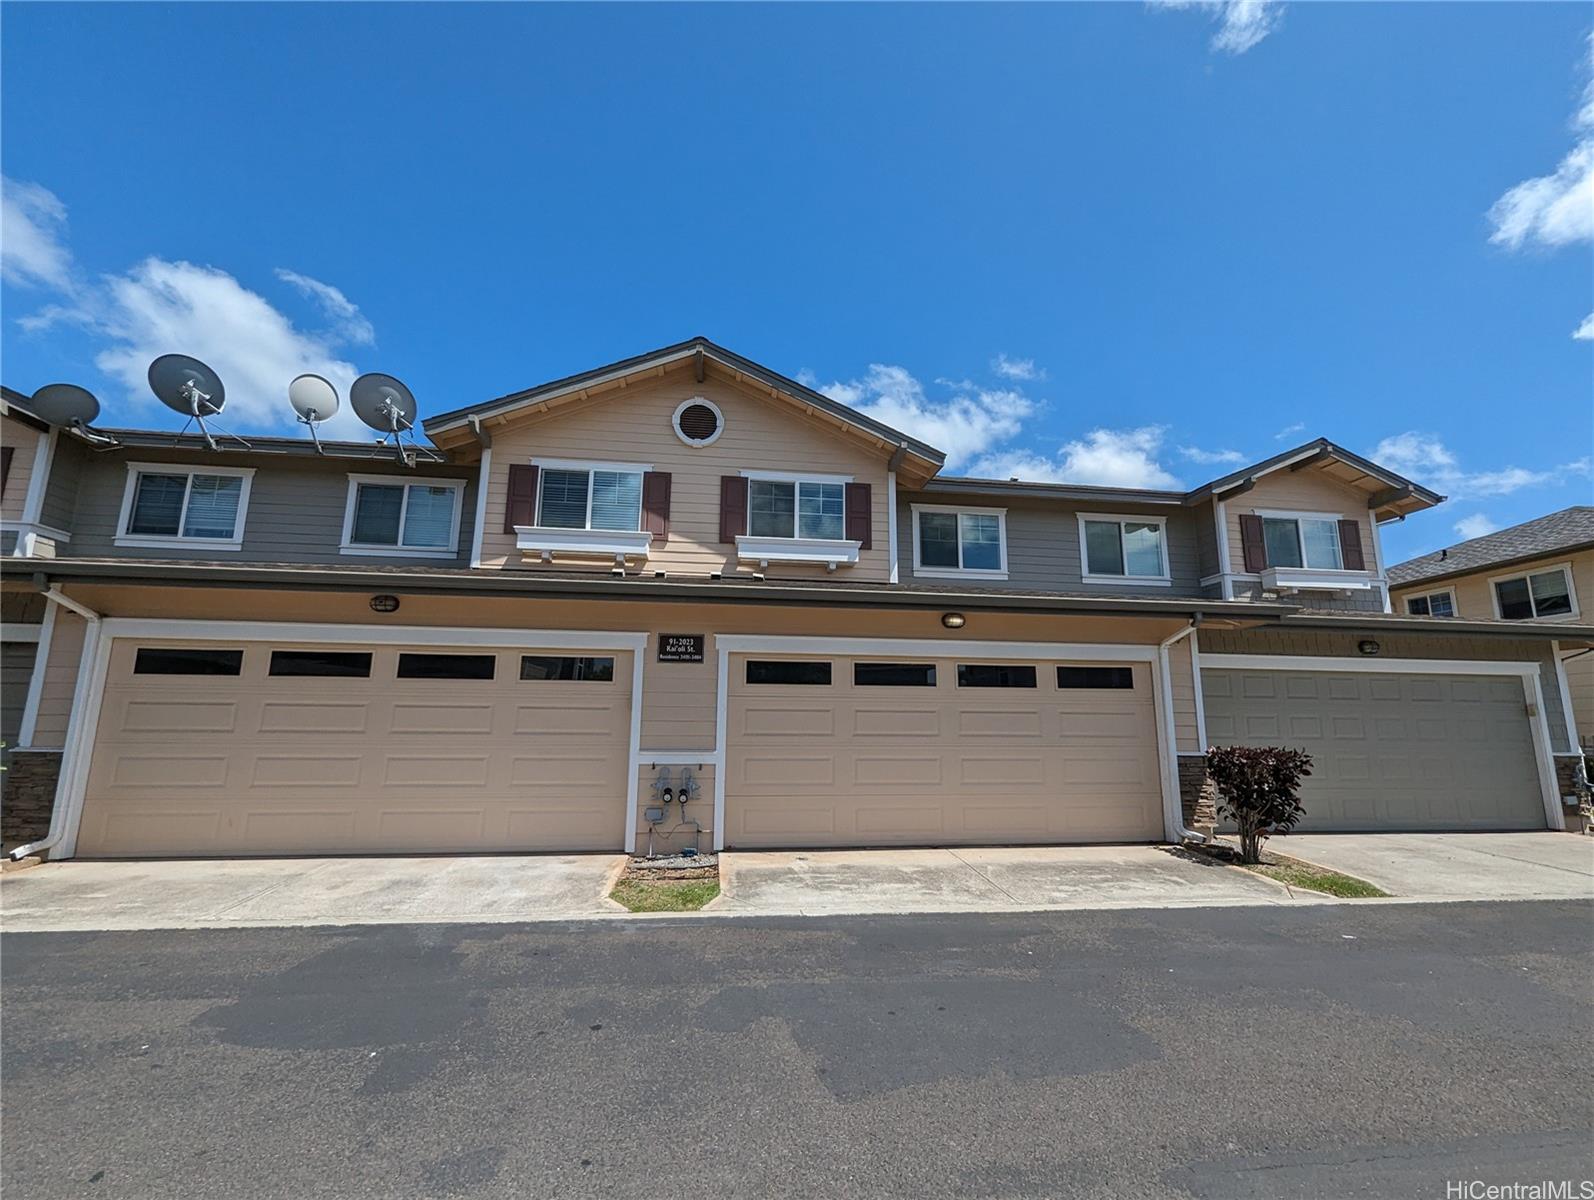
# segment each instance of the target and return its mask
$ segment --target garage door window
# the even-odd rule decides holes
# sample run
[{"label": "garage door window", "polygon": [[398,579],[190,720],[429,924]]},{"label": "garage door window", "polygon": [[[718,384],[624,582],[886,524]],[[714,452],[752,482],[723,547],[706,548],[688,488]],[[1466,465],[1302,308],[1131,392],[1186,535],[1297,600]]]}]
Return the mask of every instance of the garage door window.
[{"label": "garage door window", "polygon": [[366,652],[308,651],[272,651],[268,673],[272,676],[307,677],[370,678],[373,654]]},{"label": "garage door window", "polygon": [[1035,666],[1024,664],[958,664],[958,687],[975,688],[1023,688],[1032,689],[1037,687],[1037,674]]},{"label": "garage door window", "polygon": [[496,657],[492,655],[413,653],[400,653],[396,677],[403,679],[493,680],[495,674]]},{"label": "garage door window", "polygon": [[148,675],[236,676],[241,674],[243,651],[238,649],[180,648],[158,648],[144,647],[137,651],[133,674]]},{"label": "garage door window", "polygon": [[827,686],[832,683],[832,664],[828,661],[773,661],[749,660],[746,665],[746,683],[751,684],[765,684]]},{"label": "garage door window", "polygon": [[1541,618],[1575,613],[1569,576],[1565,568],[1557,567],[1549,570],[1493,581],[1499,615],[1502,619],[1511,620]]},{"label": "garage door window", "polygon": [[1058,666],[1057,671],[1057,686],[1061,689],[1132,689],[1134,685],[1132,668],[1119,666]]},{"label": "garage door window", "polygon": [[609,657],[564,656],[522,656],[520,667],[520,679],[526,680],[584,681],[589,682],[612,682],[614,677],[614,659]]},{"label": "garage door window", "polygon": [[859,686],[913,687],[936,687],[936,668],[934,664],[890,663],[854,663],[854,685]]}]

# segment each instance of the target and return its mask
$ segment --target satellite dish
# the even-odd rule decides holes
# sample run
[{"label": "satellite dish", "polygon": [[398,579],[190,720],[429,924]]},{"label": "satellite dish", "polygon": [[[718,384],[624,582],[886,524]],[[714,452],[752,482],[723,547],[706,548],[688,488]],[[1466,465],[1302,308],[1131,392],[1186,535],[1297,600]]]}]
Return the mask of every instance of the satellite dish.
[{"label": "satellite dish", "polygon": [[[148,380],[152,391],[164,404],[196,423],[209,448],[213,450],[219,449],[206,424],[206,418],[218,415],[225,405],[225,389],[219,376],[208,366],[196,358],[179,354],[166,354],[154,359],[148,370]],[[249,444],[232,434],[233,437],[247,448]]]},{"label": "satellite dish", "polygon": [[359,418],[371,428],[385,435],[392,435],[411,429],[418,409],[414,396],[400,380],[382,373],[368,373],[355,380],[350,393],[350,403]]},{"label": "satellite dish", "polygon": [[91,424],[101,410],[97,398],[86,389],[72,384],[58,383],[43,386],[34,392],[29,406],[38,416],[50,424],[70,427]]},{"label": "satellite dish", "polygon": [[335,387],[327,379],[312,373],[306,373],[298,376],[291,381],[288,388],[289,403],[296,413],[300,423],[307,425],[318,452],[324,453],[320,445],[316,426],[335,415],[339,407],[339,398]]}]

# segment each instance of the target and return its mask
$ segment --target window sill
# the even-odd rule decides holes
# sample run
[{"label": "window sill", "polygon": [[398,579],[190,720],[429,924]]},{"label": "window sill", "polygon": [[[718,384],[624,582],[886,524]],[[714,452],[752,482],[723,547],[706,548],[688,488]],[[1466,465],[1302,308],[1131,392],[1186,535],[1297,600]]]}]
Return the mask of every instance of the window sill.
[{"label": "window sill", "polygon": [[209,549],[224,552],[238,552],[242,550],[242,538],[226,539],[215,539],[191,537],[168,537],[149,535],[116,535],[113,540],[117,547],[160,549],[179,548]]},{"label": "window sill", "polygon": [[1260,578],[1264,588],[1276,591],[1301,591],[1305,590],[1346,592],[1377,590],[1380,581],[1370,572],[1306,568],[1271,567],[1262,572]]},{"label": "window sill", "polygon": [[763,564],[774,562],[819,564],[832,568],[839,565],[855,565],[859,560],[861,542],[841,539],[774,538],[739,535],[736,539],[738,558],[742,560],[755,560]]},{"label": "window sill", "polygon": [[1083,583],[1130,587],[1172,587],[1171,577],[1146,577],[1091,574],[1087,573],[1081,576]]},{"label": "window sill", "polygon": [[539,555],[549,561],[557,554],[613,558],[617,560],[648,557],[653,536],[652,532],[569,529],[529,526],[515,526],[517,549],[525,554]]},{"label": "window sill", "polygon": [[444,560],[457,558],[458,550],[444,547],[434,548],[411,548],[388,546],[373,546],[354,544],[343,544],[339,546],[339,555],[386,557],[419,558]]},{"label": "window sill", "polygon": [[1005,569],[916,567],[912,570],[915,577],[926,578],[1005,581],[1010,577]]}]

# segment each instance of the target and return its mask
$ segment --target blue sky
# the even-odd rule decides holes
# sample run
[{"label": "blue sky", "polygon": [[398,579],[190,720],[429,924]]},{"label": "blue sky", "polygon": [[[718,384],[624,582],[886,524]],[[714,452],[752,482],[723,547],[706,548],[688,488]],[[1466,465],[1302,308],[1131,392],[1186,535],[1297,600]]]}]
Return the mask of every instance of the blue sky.
[{"label": "blue sky", "polygon": [[109,423],[167,423],[140,381],[149,358],[171,349],[200,354],[229,380],[229,423],[243,431],[287,427],[287,379],[317,369],[343,386],[360,370],[387,370],[410,382],[425,412],[441,411],[701,333],[942,445],[959,472],[1140,485],[1192,485],[1321,433],[1457,497],[1386,535],[1391,560],[1594,497],[1594,321],[1594,210],[1594,130],[1589,7],[1571,4],[1250,4],[1001,6],[5,5],[3,51],[3,380],[23,392],[61,378],[99,393]]}]

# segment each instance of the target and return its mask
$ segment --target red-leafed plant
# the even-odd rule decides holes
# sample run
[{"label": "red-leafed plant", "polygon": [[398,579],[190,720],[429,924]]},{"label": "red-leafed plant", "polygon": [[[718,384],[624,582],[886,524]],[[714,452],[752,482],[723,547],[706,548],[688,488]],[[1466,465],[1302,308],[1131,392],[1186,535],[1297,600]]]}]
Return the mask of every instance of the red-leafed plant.
[{"label": "red-leafed plant", "polygon": [[1275,832],[1287,832],[1299,822],[1305,811],[1298,795],[1300,781],[1311,774],[1312,759],[1306,752],[1287,748],[1231,746],[1210,748],[1207,753],[1207,771],[1220,796],[1219,814],[1234,818],[1239,836],[1243,863],[1259,864],[1262,841]]}]

